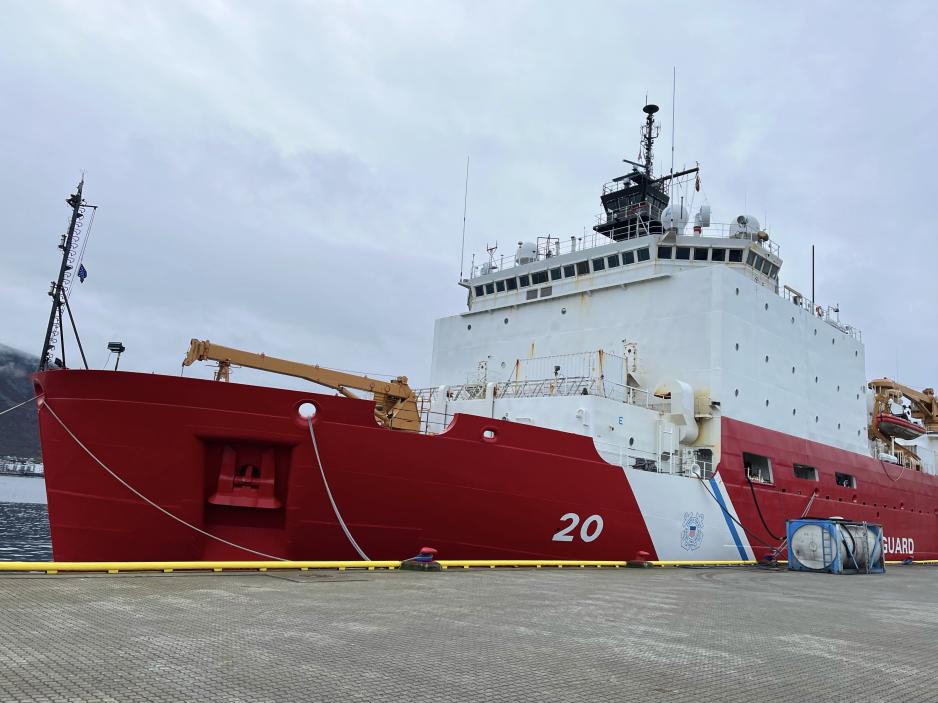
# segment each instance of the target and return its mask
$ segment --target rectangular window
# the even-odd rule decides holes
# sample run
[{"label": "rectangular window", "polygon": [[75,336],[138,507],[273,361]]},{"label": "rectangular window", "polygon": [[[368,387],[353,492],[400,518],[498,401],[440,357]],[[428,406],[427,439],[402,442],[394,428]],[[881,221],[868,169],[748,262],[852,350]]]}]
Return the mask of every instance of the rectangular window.
[{"label": "rectangular window", "polygon": [[614,268],[620,266],[620,261],[619,254],[614,254],[607,257],[607,264],[608,268]]},{"label": "rectangular window", "polygon": [[708,249],[704,248],[694,248],[693,261],[708,261]]},{"label": "rectangular window", "polygon": [[636,250],[637,256],[637,260],[640,262],[650,261],[650,255],[649,248],[646,247]]},{"label": "rectangular window", "polygon": [[475,294],[477,297],[485,295],[484,294],[484,289],[483,285],[476,285],[475,288]]},{"label": "rectangular window", "polygon": [[779,272],[779,268],[778,266],[773,264],[769,273],[769,276],[774,279],[777,278],[778,270]]},{"label": "rectangular window", "polygon": [[681,260],[690,260],[690,247],[676,247],[676,259]]},{"label": "rectangular window", "polygon": [[538,297],[538,293],[537,289],[531,289],[526,292],[526,300],[533,300],[537,298]]},{"label": "rectangular window", "polygon": [[794,464],[793,467],[795,477],[800,479],[816,481],[818,480],[818,473],[816,467],[798,464]]},{"label": "rectangular window", "polygon": [[494,282],[490,282],[485,284],[485,292],[490,295],[494,293]]},{"label": "rectangular window", "polygon": [[552,286],[545,286],[540,289],[540,296],[541,298],[549,296],[552,294]]},{"label": "rectangular window", "polygon": [[767,259],[763,259],[761,269],[764,274],[769,275],[771,270],[772,266],[771,262]]},{"label": "rectangular window", "polygon": [[713,248],[711,260],[715,262],[718,261],[723,263],[726,259],[726,250],[722,248]]},{"label": "rectangular window", "polygon": [[568,264],[563,267],[563,273],[565,278],[573,277],[575,274],[575,266],[572,264]]},{"label": "rectangular window", "polygon": [[628,251],[623,253],[623,265],[629,265],[635,263],[635,257],[633,251]]},{"label": "rectangular window", "polygon": [[600,257],[592,260],[593,271],[600,271],[604,270],[605,266],[605,262],[604,258]]},{"label": "rectangular window", "polygon": [[836,472],[835,475],[835,480],[838,486],[855,489],[857,485],[856,478],[852,475],[844,473]]},{"label": "rectangular window", "polygon": [[747,478],[752,481],[769,484],[773,482],[772,479],[771,462],[769,458],[764,456],[743,452],[743,463]]},{"label": "rectangular window", "polygon": [[504,280],[500,280],[496,282],[496,291],[499,292],[504,292],[505,290],[505,282]]},{"label": "rectangular window", "polygon": [[587,261],[576,262],[576,271],[577,275],[584,275],[589,274],[590,270],[589,269],[589,262]]},{"label": "rectangular window", "polygon": [[520,287],[524,288],[529,286],[530,284],[529,276],[527,275],[523,275],[519,277],[519,279]]},{"label": "rectangular window", "polygon": [[658,246],[658,259],[672,259],[672,246]]},{"label": "rectangular window", "polygon": [[556,280],[560,280],[562,276],[562,272],[560,267],[558,267],[550,270],[550,278],[552,281]]},{"label": "rectangular window", "polygon": [[517,290],[517,279],[511,278],[506,280],[506,285],[508,290],[511,291]]},{"label": "rectangular window", "polygon": [[743,250],[739,249],[730,249],[729,252],[729,262],[736,263],[742,263],[742,258]]},{"label": "rectangular window", "polygon": [[548,281],[548,273],[546,270],[544,271],[533,272],[531,275],[531,280],[532,284],[539,284],[544,283]]},{"label": "rectangular window", "polygon": [[747,265],[752,266],[754,266],[756,259],[759,258],[753,251],[749,251],[747,259]]}]

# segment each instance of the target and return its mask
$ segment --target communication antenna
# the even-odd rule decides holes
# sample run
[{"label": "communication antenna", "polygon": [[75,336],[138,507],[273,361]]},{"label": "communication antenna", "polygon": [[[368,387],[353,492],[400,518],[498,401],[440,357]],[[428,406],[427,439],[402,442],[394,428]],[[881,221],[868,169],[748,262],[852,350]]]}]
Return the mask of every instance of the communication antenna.
[{"label": "communication antenna", "polygon": [[469,175],[469,154],[467,156],[464,195],[464,207],[462,229],[461,256],[460,261],[460,281],[463,281],[464,267],[465,239],[467,216],[468,191]]},{"label": "communication antenna", "polygon": [[675,134],[675,111],[676,89],[676,65],[673,69],[672,90],[672,124],[671,147],[671,164],[669,186],[669,200],[673,198],[674,178],[674,168],[675,146],[674,142]]},{"label": "communication antenna", "polygon": [[654,104],[646,104],[642,110],[646,115],[646,121],[642,128],[642,144],[644,152],[645,169],[647,178],[650,179],[652,175],[653,157],[653,145],[654,141],[660,133],[660,126],[655,125],[654,120],[654,115],[659,111],[659,107]]}]

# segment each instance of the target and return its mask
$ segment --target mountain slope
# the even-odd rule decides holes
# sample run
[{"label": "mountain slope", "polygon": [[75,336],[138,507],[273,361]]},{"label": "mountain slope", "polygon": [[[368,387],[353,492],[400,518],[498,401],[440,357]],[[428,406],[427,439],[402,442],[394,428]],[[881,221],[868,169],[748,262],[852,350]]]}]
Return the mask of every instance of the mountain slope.
[{"label": "mountain slope", "polygon": [[[31,403],[0,416],[0,456],[29,457],[39,459],[41,455],[38,430],[37,413],[34,403]],[[0,412],[32,396],[34,392],[29,375],[38,367],[38,358],[29,355],[0,343]]]}]

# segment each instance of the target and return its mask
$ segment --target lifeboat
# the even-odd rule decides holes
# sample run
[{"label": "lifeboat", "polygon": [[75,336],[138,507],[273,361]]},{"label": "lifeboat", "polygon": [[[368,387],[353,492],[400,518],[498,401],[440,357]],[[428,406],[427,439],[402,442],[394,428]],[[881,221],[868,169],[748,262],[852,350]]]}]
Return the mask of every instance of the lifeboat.
[{"label": "lifeboat", "polygon": [[877,417],[878,428],[880,432],[887,436],[898,439],[907,440],[912,440],[917,438],[925,433],[925,428],[913,422],[902,416],[883,413]]}]

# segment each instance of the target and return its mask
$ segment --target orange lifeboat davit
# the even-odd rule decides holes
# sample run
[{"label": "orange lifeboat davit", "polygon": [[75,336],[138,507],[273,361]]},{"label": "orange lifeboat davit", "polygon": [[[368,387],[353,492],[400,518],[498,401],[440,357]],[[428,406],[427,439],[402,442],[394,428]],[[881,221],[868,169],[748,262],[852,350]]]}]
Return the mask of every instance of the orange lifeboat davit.
[{"label": "orange lifeboat davit", "polygon": [[917,438],[925,433],[924,427],[913,422],[902,416],[885,413],[881,413],[877,418],[878,428],[881,433],[889,437],[905,440],[912,440]]}]

